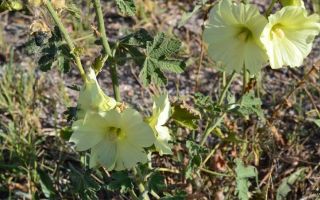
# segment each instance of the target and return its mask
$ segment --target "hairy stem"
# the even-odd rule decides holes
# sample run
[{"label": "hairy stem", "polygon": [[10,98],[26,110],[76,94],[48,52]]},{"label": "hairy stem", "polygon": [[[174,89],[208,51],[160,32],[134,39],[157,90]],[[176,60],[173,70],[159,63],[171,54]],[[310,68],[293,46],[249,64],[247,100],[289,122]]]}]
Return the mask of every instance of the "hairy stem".
[{"label": "hairy stem", "polygon": [[74,52],[76,47],[75,46],[72,40],[67,31],[62,23],[62,22],[58,15],[54,9],[50,1],[46,0],[44,2],[44,3],[48,10],[51,16],[58,27],[70,50],[72,55],[74,56],[75,62],[78,69],[83,80],[86,81],[86,75],[82,65],[80,57]]},{"label": "hairy stem", "polygon": [[118,81],[117,72],[117,66],[116,64],[112,64],[110,67],[110,72],[112,80],[114,95],[114,99],[115,97],[116,101],[120,102],[121,100],[119,85]]},{"label": "hairy stem", "polygon": [[104,51],[105,51],[104,53],[109,56],[112,56],[112,53],[109,44],[104,23],[104,20],[101,5],[100,0],[93,0],[93,2],[95,10],[98,23],[98,29],[101,39]]},{"label": "hairy stem", "polygon": [[[105,28],[103,15],[102,11],[101,4],[100,0],[93,0],[93,2],[95,10],[98,23],[98,29],[102,43],[103,48],[104,52],[104,57],[106,58],[110,57],[114,57],[114,53],[111,51],[110,47],[106,33],[106,29]],[[114,94],[114,97],[118,102],[122,100],[121,99],[119,87],[119,83],[117,73],[117,68],[116,64],[111,64],[110,68],[109,66],[109,71],[111,75],[112,82]],[[104,64],[107,59],[103,59],[102,67]]]},{"label": "hairy stem", "polygon": [[227,83],[225,83],[224,88],[220,97],[218,101],[218,104],[221,105],[229,88],[236,74],[236,73],[237,72],[233,71],[230,78],[229,79]]}]

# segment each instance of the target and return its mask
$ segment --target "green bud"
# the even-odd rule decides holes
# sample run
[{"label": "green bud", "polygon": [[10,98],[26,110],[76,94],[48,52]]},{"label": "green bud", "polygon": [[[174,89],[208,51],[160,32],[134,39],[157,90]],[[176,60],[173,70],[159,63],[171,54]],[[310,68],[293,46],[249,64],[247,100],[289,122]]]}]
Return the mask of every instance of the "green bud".
[{"label": "green bud", "polygon": [[284,6],[295,6],[304,7],[304,4],[302,0],[280,0],[281,5]]}]

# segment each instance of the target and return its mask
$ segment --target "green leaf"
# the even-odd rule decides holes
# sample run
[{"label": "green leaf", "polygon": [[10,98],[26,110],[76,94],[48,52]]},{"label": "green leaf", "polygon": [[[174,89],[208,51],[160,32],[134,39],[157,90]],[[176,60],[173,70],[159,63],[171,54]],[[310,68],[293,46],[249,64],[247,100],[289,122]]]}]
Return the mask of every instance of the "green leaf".
[{"label": "green leaf", "polygon": [[101,188],[99,184],[91,177],[90,172],[78,171],[81,169],[76,169],[73,165],[69,164],[69,168],[71,171],[70,175],[71,183],[72,188],[76,194],[78,194],[80,198],[77,199],[84,199],[89,200],[94,199],[98,199],[97,195],[97,191]]},{"label": "green leaf", "polygon": [[248,179],[251,178],[256,177],[256,181],[257,179],[257,171],[255,167],[251,166],[244,166],[244,165],[241,159],[237,159],[235,160],[236,166],[236,170],[235,168],[236,176],[236,191],[240,200],[248,200],[250,196],[249,195],[249,188],[251,184]]},{"label": "green leaf", "polygon": [[126,47],[129,46],[142,47],[146,48],[148,40],[150,42],[152,42],[153,39],[148,32],[144,29],[141,29],[124,37],[120,40],[119,44],[121,47],[121,45]]},{"label": "green leaf", "polygon": [[136,12],[136,8],[134,0],[116,0],[116,4],[121,14],[125,15],[134,16]]},{"label": "green leaf", "polygon": [[320,126],[320,119],[316,119],[312,121],[315,123],[319,128]]},{"label": "green leaf", "polygon": [[50,54],[46,54],[41,57],[40,58],[38,62],[38,63],[40,70],[45,72],[50,70],[54,61],[55,57],[54,55]]},{"label": "green leaf", "polygon": [[200,113],[192,107],[181,104],[174,104],[172,108],[173,112],[172,116],[171,117],[176,123],[182,126],[192,130],[196,129],[198,126],[197,124],[199,119],[201,118]]},{"label": "green leaf", "polygon": [[283,179],[278,189],[277,188],[276,200],[283,200],[287,199],[286,197],[291,191],[292,185],[297,181],[300,179],[304,178],[305,174],[306,168],[301,168],[297,170],[292,174],[288,177]]},{"label": "green leaf", "polygon": [[121,193],[125,193],[132,189],[134,186],[133,180],[128,176],[128,172],[124,171],[118,171],[120,172],[116,172],[112,173],[111,178],[112,179],[110,183],[108,184],[107,188],[112,191],[116,191],[120,190]]},{"label": "green leaf", "polygon": [[59,68],[62,72],[66,73],[70,71],[70,61],[69,59],[65,57],[60,55],[58,58],[58,64]]},{"label": "green leaf", "polygon": [[242,98],[241,100],[240,107],[236,110],[245,117],[247,117],[251,114],[256,114],[261,120],[265,121],[265,117],[264,116],[263,111],[261,108],[262,102],[260,98],[256,98],[254,93],[253,91],[249,91],[251,92],[245,94]]},{"label": "green leaf", "polygon": [[150,41],[147,42],[145,59],[144,60],[142,69],[140,72],[140,78],[145,86],[152,82],[158,85],[164,85],[168,82],[163,72],[164,71],[168,71],[176,73],[182,73],[185,67],[185,63],[181,61],[169,59],[168,57],[177,52],[178,52],[181,46],[181,42],[179,40],[167,37],[164,33],[160,33],[155,36],[152,42]]},{"label": "green leaf", "polygon": [[148,179],[148,184],[149,188],[157,193],[163,191],[166,187],[164,180],[164,176],[163,176],[158,172],[153,172],[151,175],[149,181]]},{"label": "green leaf", "polygon": [[207,149],[200,145],[191,141],[187,141],[186,143],[186,147],[187,147],[189,153],[190,159],[185,171],[185,175],[187,179],[192,179],[193,177],[193,176],[198,169],[202,161],[202,156],[200,155],[208,152],[208,150]]},{"label": "green leaf", "polygon": [[51,198],[53,197],[55,193],[53,183],[49,175],[44,171],[40,169],[37,169],[37,172],[39,176],[39,179],[42,191],[46,198]]}]

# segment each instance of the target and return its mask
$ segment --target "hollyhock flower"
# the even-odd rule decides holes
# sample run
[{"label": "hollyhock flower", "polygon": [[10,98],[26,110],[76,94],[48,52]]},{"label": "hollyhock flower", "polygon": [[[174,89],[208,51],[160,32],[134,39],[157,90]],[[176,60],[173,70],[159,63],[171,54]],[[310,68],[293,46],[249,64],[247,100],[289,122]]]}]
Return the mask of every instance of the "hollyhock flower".
[{"label": "hollyhock flower", "polygon": [[168,154],[172,154],[171,147],[171,146],[168,142],[172,139],[170,135],[170,133],[168,127],[164,126],[165,124],[168,120],[170,116],[170,103],[168,98],[168,94],[164,94],[154,98],[153,111],[153,115],[149,118],[147,120],[153,131],[155,135],[156,139],[154,143],[157,151],[158,151],[160,155]]},{"label": "hollyhock flower", "polygon": [[82,118],[85,114],[86,111],[107,111],[114,108],[116,106],[116,102],[113,98],[109,97],[103,92],[98,83],[96,77],[94,70],[90,68],[87,74],[87,77],[83,87],[81,88],[78,101],[78,108],[79,106],[80,110],[78,113],[78,118]]},{"label": "hollyhock flower", "polygon": [[267,51],[271,67],[274,69],[280,68],[288,65],[294,67],[301,66],[305,57],[311,52],[312,48],[312,44],[315,37],[319,34],[320,28],[319,20],[319,16],[315,14],[308,16],[307,12],[304,8],[296,6],[286,6],[279,11],[274,14],[269,16],[269,22],[264,29],[262,34],[261,39]]},{"label": "hollyhock flower", "polygon": [[258,73],[267,60],[266,54],[260,39],[262,31],[267,22],[266,18],[260,14],[257,8],[253,5],[240,3],[241,4],[234,4],[229,0],[222,0],[209,12],[209,19],[204,31],[204,40],[208,45],[208,55],[214,60],[221,63],[227,71],[240,71],[245,66],[250,72],[254,74]]},{"label": "hollyhock flower", "polygon": [[143,120],[142,116],[134,109],[129,108],[120,113],[116,108],[106,112],[87,112],[84,118],[77,121],[73,124],[73,133],[70,139],[71,142],[74,142],[78,151],[83,151],[91,149],[90,167],[103,166],[110,170],[119,170],[130,169],[135,166],[138,162],[142,163],[146,163],[148,159],[144,147],[150,147],[154,142],[154,136],[150,127]]}]

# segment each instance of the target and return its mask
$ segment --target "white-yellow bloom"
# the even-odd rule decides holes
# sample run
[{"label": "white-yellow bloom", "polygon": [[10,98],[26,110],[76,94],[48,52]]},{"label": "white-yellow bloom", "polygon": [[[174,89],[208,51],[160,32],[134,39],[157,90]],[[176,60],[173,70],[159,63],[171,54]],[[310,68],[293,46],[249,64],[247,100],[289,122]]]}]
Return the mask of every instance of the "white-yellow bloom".
[{"label": "white-yellow bloom", "polygon": [[154,97],[153,111],[153,115],[147,120],[153,131],[155,135],[156,139],[154,143],[157,151],[158,151],[160,155],[168,154],[172,154],[171,147],[171,146],[168,142],[172,139],[168,127],[164,126],[165,124],[168,120],[170,116],[170,104],[168,96],[168,94],[167,93],[162,95]]},{"label": "white-yellow bloom", "polygon": [[116,102],[113,98],[109,97],[103,92],[98,83],[96,77],[94,70],[90,67],[87,74],[87,77],[83,87],[81,88],[78,101],[78,107],[80,108],[80,112],[78,114],[78,118],[82,118],[87,111],[107,111],[114,108],[116,106]]},{"label": "white-yellow bloom", "polygon": [[264,29],[262,34],[261,39],[267,51],[271,67],[274,69],[280,68],[284,66],[289,66],[294,67],[301,66],[305,57],[311,52],[312,48],[312,44],[315,36],[319,34],[320,28],[319,19],[319,15],[314,14],[309,17],[307,12],[304,8],[296,6],[286,6],[279,11],[274,14],[269,16],[269,22]]},{"label": "white-yellow bloom", "polygon": [[76,143],[76,150],[83,151],[91,149],[90,167],[103,166],[110,170],[119,170],[130,169],[135,166],[138,162],[142,163],[146,163],[148,159],[144,147],[150,147],[154,142],[154,136],[152,130],[148,124],[144,122],[142,117],[136,110],[129,108],[120,113],[116,108],[106,112],[86,112],[85,117],[73,123],[73,133],[69,141]]},{"label": "white-yellow bloom", "polygon": [[204,40],[208,45],[208,54],[214,61],[221,62],[227,71],[240,71],[245,66],[250,72],[255,74],[258,73],[267,60],[266,54],[260,39],[262,31],[267,22],[266,18],[260,14],[256,6],[248,4],[234,4],[229,0],[222,0],[210,11],[208,23],[205,28],[204,33]]}]

